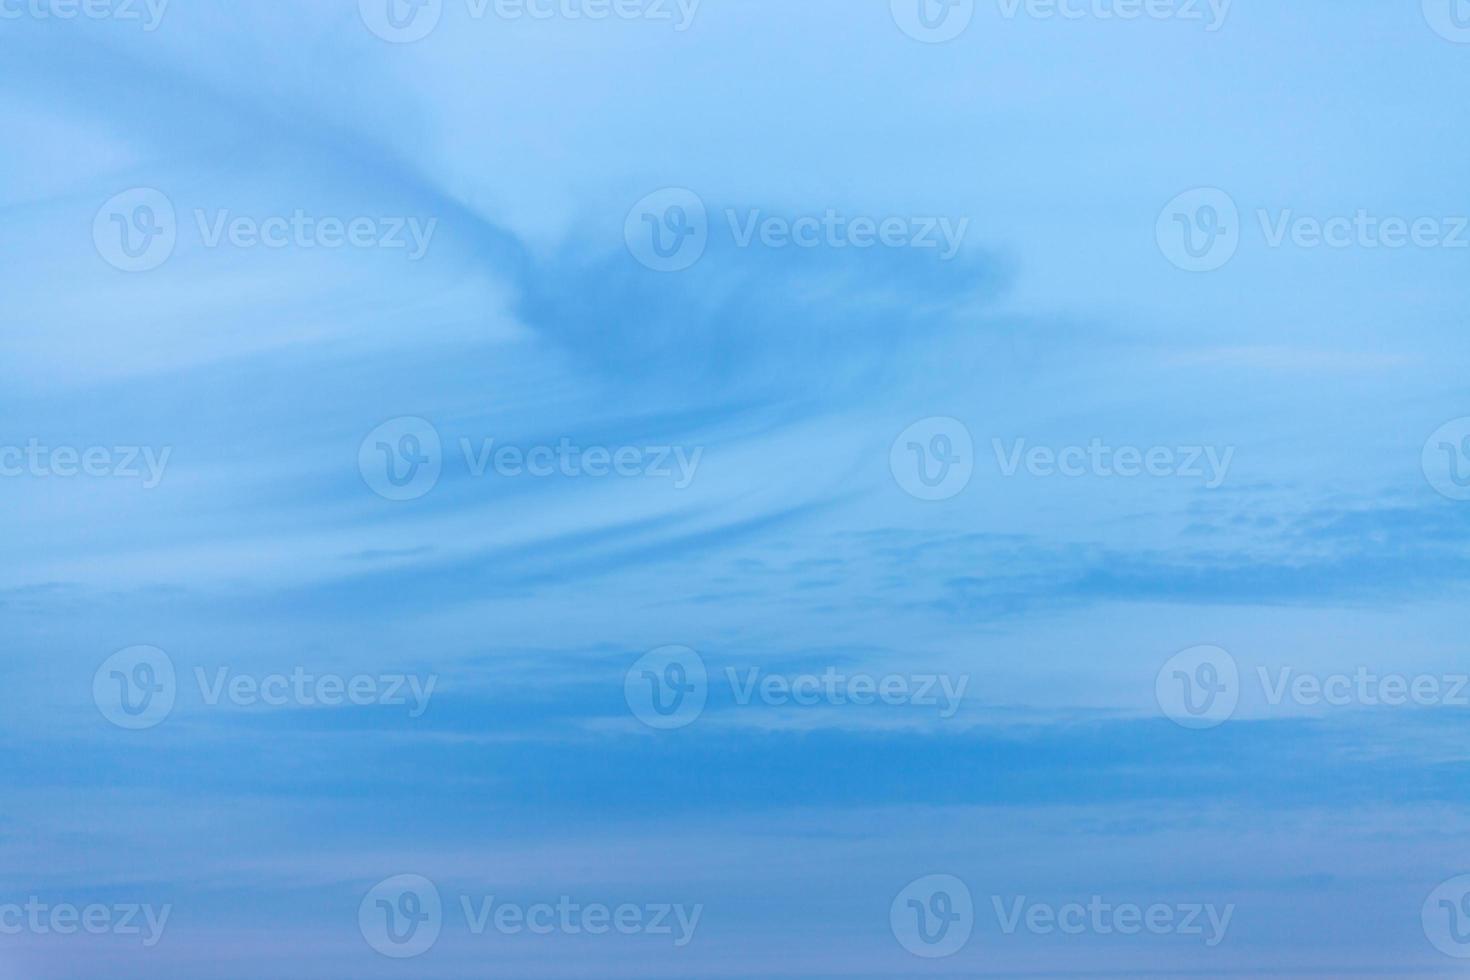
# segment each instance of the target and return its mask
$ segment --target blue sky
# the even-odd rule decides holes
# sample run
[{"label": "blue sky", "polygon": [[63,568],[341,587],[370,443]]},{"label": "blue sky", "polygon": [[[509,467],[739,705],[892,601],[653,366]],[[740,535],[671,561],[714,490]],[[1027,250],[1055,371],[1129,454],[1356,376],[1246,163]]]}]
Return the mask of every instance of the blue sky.
[{"label": "blue sky", "polygon": [[[1464,601],[1470,572],[1470,396],[1467,368],[1470,11],[1443,3],[1153,3],[1157,16],[1116,17],[1122,3],[923,3],[953,38],[926,41],[917,0],[621,2],[628,16],[572,17],[582,3],[432,3],[332,0],[299,9],[95,2],[91,18],[56,0],[1,4],[0,469],[0,678],[12,695],[0,721],[0,977],[59,978],[1202,976],[1453,975],[1470,958],[1466,802]],[[460,900],[701,907],[686,945],[656,933],[473,932]],[[1086,902],[1232,909],[1224,936],[1005,927],[997,908]],[[904,930],[906,887],[934,874],[964,882],[975,906],[966,942],[945,956]],[[412,957],[370,925],[380,885],[406,874],[430,881],[444,904],[437,938]],[[59,934],[5,916],[24,904],[170,908],[162,936]],[[799,704],[779,684],[826,675],[965,685],[952,713],[913,697],[867,705],[823,693]],[[1210,681],[1203,647],[1227,652],[1229,710],[1181,718],[1170,685]],[[250,693],[294,672],[373,684],[360,703]],[[698,687],[702,711],[651,724],[637,694],[646,681]],[[143,725],[108,699],[116,681],[169,691]],[[1216,217],[1234,230],[1194,272],[1174,226],[1204,237]],[[420,714],[386,693],[399,677],[434,683]],[[644,219],[689,245],[661,271]],[[1382,697],[1382,677],[1434,683],[1404,704]],[[861,220],[894,228],[895,244],[862,244]],[[1364,674],[1335,704],[1312,690]],[[1129,477],[1121,449],[1159,464]],[[1312,238],[1336,219],[1343,245]],[[1419,238],[1388,245],[1395,220]]]}]

